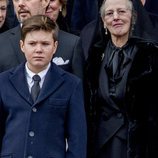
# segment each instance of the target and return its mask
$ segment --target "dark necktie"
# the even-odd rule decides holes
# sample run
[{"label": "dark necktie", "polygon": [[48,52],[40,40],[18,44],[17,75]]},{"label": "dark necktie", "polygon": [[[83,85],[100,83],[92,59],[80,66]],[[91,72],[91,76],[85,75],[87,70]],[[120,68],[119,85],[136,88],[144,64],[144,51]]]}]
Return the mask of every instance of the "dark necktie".
[{"label": "dark necktie", "polygon": [[120,75],[121,67],[121,66],[123,63],[124,55],[123,57],[123,52],[120,48],[120,50],[117,50],[114,54],[112,66],[113,68],[113,73],[114,79],[116,76],[116,78]]},{"label": "dark necktie", "polygon": [[38,75],[34,75],[32,79],[33,79],[34,83],[31,89],[31,95],[34,102],[36,101],[34,100],[36,100],[38,96],[40,91],[40,87],[39,83],[41,80],[40,76]]}]

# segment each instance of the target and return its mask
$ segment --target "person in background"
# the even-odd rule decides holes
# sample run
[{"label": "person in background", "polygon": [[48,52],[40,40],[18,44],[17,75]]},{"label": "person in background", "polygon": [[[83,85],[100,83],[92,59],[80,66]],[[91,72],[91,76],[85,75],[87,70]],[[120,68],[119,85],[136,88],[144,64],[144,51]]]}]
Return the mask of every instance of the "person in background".
[{"label": "person in background", "polygon": [[147,11],[153,14],[158,15],[158,1],[156,0],[141,0],[142,2],[142,3]]},{"label": "person in background", "polygon": [[16,16],[14,12],[13,3],[12,5],[12,0],[0,0],[0,33],[2,33],[18,25],[18,22]]},{"label": "person in background", "polygon": [[57,51],[54,56],[53,61],[54,62],[65,70],[76,75],[81,78],[83,78],[83,68],[81,64],[80,63],[81,56],[81,51],[79,45],[78,47],[79,37],[75,35],[70,33],[67,31],[63,31],[62,29],[64,24],[62,20],[66,15],[67,12],[66,9],[67,0],[50,0],[50,2],[46,10],[46,15],[59,24],[59,29],[60,27],[59,34],[59,42],[58,46]]},{"label": "person in background", "polygon": [[144,5],[146,1],[147,0],[141,0],[142,4]]},{"label": "person in background", "polygon": [[12,0],[8,0],[7,12],[6,19],[6,23],[9,29],[16,27],[19,23],[18,19],[17,18],[14,10],[13,1]]},{"label": "person in background", "polygon": [[65,17],[66,17],[67,11],[67,0],[50,0],[50,2],[48,6],[46,11],[46,15],[52,19],[54,21],[56,21],[60,29],[65,31],[68,32],[69,32],[69,28]]},{"label": "person in background", "polygon": [[148,12],[150,18],[154,26],[154,27],[158,29],[158,1],[156,0],[141,0],[142,3],[144,7]]},{"label": "person in background", "polygon": [[158,35],[156,30],[153,26],[148,14],[139,0],[104,0],[101,7],[100,12],[101,18],[98,18],[97,23],[92,22],[85,27],[81,32],[80,41],[85,61],[85,78],[84,82],[86,114],[87,114],[88,134],[88,158],[151,158],[158,157],[158,114],[157,102],[158,94],[154,92],[157,91],[158,85]]},{"label": "person in background", "polygon": [[[26,61],[18,66],[0,74],[0,128],[0,153],[1,157],[30,158],[46,158],[50,157],[59,158],[86,158],[86,122],[84,106],[83,92],[81,80],[72,74],[66,72],[57,66],[51,61],[52,57],[56,50],[58,42],[57,40],[58,32],[58,25],[48,17],[43,15],[35,15],[25,20],[22,25],[20,46],[26,58]],[[65,145],[67,141],[68,146]]]},{"label": "person in background", "polygon": [[[44,14],[46,13],[46,9],[51,10],[50,6],[53,7],[53,11],[59,15],[59,9],[61,5],[58,0],[53,1],[47,0],[32,0],[28,1],[22,0],[18,1],[14,0],[13,1],[15,12],[20,23],[18,26],[4,33],[0,36],[0,43],[1,47],[0,54],[1,54],[0,59],[0,72],[2,72],[12,67],[16,66],[22,62],[26,60],[24,56],[21,52],[19,45],[20,35],[20,26],[23,22],[25,20],[29,17],[33,15],[40,14]],[[79,37],[76,36],[60,30],[59,35],[59,42],[57,51],[53,60],[54,62],[65,70],[70,72],[76,75],[81,78],[82,78],[82,71],[79,64],[78,63],[78,55],[80,55],[80,53],[73,53],[80,51],[78,46],[77,48],[77,46],[78,40],[79,42]],[[55,14],[51,12],[50,10],[51,14]]]},{"label": "person in background", "polygon": [[49,0],[30,0],[28,1],[24,0],[16,1],[18,0],[13,0],[13,3],[16,15],[19,21],[19,25],[2,33],[0,36],[0,43],[1,47],[0,52],[0,72],[2,72],[19,64],[24,61],[25,61],[25,58],[21,51],[19,44],[21,34],[20,36],[20,34],[21,26],[24,21],[25,20],[30,17],[34,15],[41,14],[45,14],[46,7],[48,6],[49,2]]},{"label": "person in background", "polygon": [[[69,27],[69,29],[70,29],[71,17],[73,9],[74,4],[74,0],[67,0],[67,6],[66,4],[67,12],[66,17],[67,23]],[[71,30],[69,30],[70,31],[71,33]]]},{"label": "person in background", "polygon": [[8,0],[0,0],[0,33],[1,33],[7,30],[8,28],[9,27],[5,24],[7,11]]},{"label": "person in background", "polygon": [[73,3],[73,5],[71,11],[71,15],[69,12],[69,17],[67,17],[69,23],[70,31],[75,34],[78,35],[80,35],[81,30],[85,27],[84,26],[98,17],[99,8],[103,0],[74,0]]}]

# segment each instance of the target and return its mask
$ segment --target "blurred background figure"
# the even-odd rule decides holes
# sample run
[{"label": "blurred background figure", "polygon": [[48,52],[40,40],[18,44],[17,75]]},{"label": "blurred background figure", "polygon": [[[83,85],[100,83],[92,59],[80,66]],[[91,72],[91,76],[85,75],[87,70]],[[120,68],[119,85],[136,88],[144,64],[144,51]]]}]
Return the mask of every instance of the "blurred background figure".
[{"label": "blurred background figure", "polygon": [[74,3],[74,0],[67,0],[67,6],[66,4],[67,10],[66,18],[67,22],[67,23],[70,29],[70,27],[71,17]]},{"label": "blurred background figure", "polygon": [[0,44],[1,48],[0,53],[1,53],[0,58],[0,72],[7,70],[12,67],[16,66],[22,62],[25,61],[25,58],[21,51],[19,44],[21,36],[21,27],[20,23],[21,23],[28,18],[34,15],[41,14],[39,15],[45,14],[46,7],[48,6],[49,2],[49,0],[13,0],[13,3],[14,9],[12,13],[11,18],[13,15],[13,18],[15,13],[19,22],[17,26],[6,31],[0,34]]},{"label": "blurred background figure", "polygon": [[46,11],[46,15],[54,21],[56,21],[58,24],[59,28],[65,31],[69,31],[68,32],[70,31],[65,17],[66,17],[67,11],[67,0],[50,0],[50,2],[48,6]]},{"label": "blurred background figure", "polygon": [[158,1],[156,0],[141,0],[142,2],[142,3],[147,11],[153,14],[154,14],[158,15]]},{"label": "blurred background figure", "polygon": [[[70,29],[71,32],[75,34],[80,35],[80,32],[86,24],[87,24],[98,17],[99,9],[101,4],[103,0],[68,0],[68,4],[69,4],[67,19]],[[71,5],[71,10],[69,6],[70,6],[69,1],[73,1],[73,5]]]},{"label": "blurred background figure", "polygon": [[60,30],[59,29],[58,46],[57,51],[54,55],[53,62],[54,62],[59,66],[65,70],[76,75],[81,78],[83,78],[83,71],[82,64],[80,64],[81,54],[81,50],[78,46],[79,37],[71,33],[70,32],[69,27],[68,27],[66,18],[67,10],[66,5],[67,7],[67,0],[50,0],[50,1],[45,14],[52,20],[56,22],[59,26]]},{"label": "blurred background figure", "polygon": [[19,23],[15,14],[12,0],[0,0],[0,33],[1,33],[10,29],[18,25]]},{"label": "blurred background figure", "polygon": [[50,4],[47,10],[47,12],[46,14],[51,18],[55,20],[57,20],[58,26],[59,24],[60,29],[70,32],[74,34],[79,35],[81,29],[88,23],[92,20],[96,18],[98,13],[98,1],[101,1],[99,0],[50,0]]},{"label": "blurred background figure", "polygon": [[74,4],[72,9],[72,13],[70,19],[70,24],[71,32],[75,33],[73,34],[78,34],[79,36],[80,32],[85,25],[97,17],[98,13],[98,0],[74,0]]},{"label": "blurred background figure", "polygon": [[8,27],[5,23],[7,11],[8,0],[0,0],[0,33],[1,33],[8,29]]},{"label": "blurred background figure", "polygon": [[142,4],[144,5],[146,0],[141,0]]},{"label": "blurred background figure", "polygon": [[144,7],[147,11],[151,20],[154,27],[158,28],[158,0],[141,0],[142,3]]},{"label": "blurred background figure", "polygon": [[7,13],[6,19],[6,23],[9,28],[10,29],[17,26],[19,23],[14,10],[13,1],[12,0],[8,0]]}]

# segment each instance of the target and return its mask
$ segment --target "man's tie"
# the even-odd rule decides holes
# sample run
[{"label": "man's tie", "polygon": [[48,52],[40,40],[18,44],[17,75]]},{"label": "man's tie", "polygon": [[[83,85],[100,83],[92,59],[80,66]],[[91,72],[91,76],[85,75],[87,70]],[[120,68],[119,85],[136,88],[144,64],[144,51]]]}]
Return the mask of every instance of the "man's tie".
[{"label": "man's tie", "polygon": [[34,75],[32,79],[33,79],[34,83],[31,89],[31,95],[34,102],[36,101],[34,100],[36,100],[38,96],[40,91],[40,87],[39,83],[41,80],[40,76],[38,75]]}]

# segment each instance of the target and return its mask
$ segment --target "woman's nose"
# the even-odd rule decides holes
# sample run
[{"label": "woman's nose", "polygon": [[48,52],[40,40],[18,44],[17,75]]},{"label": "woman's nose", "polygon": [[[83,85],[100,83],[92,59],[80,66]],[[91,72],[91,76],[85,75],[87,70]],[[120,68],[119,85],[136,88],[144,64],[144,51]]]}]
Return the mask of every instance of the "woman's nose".
[{"label": "woman's nose", "polygon": [[116,19],[118,19],[119,15],[118,12],[115,11],[113,14],[113,18]]}]

